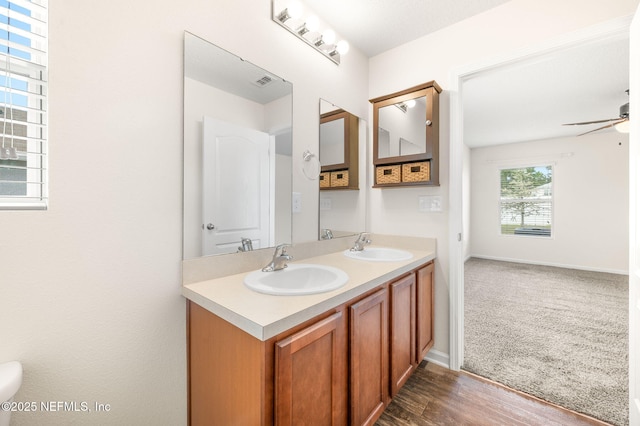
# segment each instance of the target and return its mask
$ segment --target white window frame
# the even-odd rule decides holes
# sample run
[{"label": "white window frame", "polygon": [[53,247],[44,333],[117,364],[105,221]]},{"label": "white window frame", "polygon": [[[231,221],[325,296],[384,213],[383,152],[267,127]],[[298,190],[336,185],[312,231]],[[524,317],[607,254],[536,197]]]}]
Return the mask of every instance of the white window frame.
[{"label": "white window frame", "polygon": [[[555,225],[554,213],[555,205],[555,164],[552,162],[537,162],[539,163],[523,165],[521,164],[506,166],[502,166],[497,169],[498,183],[498,203],[497,207],[498,213],[498,232],[499,236],[511,238],[514,237],[554,239]],[[528,234],[524,233],[518,234],[503,233],[502,226],[503,228],[503,206],[504,202],[502,196],[502,170],[513,170],[531,168],[545,168],[547,167],[551,168],[550,197],[549,203],[550,203],[549,219],[550,223],[550,235]]]},{"label": "white window frame", "polygon": [[[0,122],[0,160],[19,160],[26,161],[26,168],[0,162],[0,169],[17,168],[26,171],[25,194],[0,193],[0,210],[42,210],[48,208],[48,139],[47,135],[48,113],[47,97],[48,37],[48,0],[0,0],[0,31],[9,36],[0,37],[0,82],[0,109],[4,115]],[[26,112],[26,121],[14,120],[14,112]],[[26,135],[15,134],[13,125],[26,127]],[[0,176],[0,183],[13,183],[21,185],[23,180],[15,181]],[[22,13],[19,9],[28,9],[29,15]],[[29,44],[22,43],[19,39],[29,39]],[[17,148],[12,145],[19,140],[21,145]],[[15,82],[21,83],[19,87],[13,87]],[[23,98],[18,102],[13,100]]]}]

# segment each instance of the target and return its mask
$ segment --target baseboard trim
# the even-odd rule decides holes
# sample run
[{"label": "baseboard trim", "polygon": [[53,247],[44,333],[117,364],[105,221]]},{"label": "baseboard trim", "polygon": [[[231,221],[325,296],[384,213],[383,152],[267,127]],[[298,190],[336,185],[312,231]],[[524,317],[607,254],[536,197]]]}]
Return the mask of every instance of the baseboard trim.
[{"label": "baseboard trim", "polygon": [[428,361],[445,368],[450,369],[450,364],[449,366],[450,361],[449,354],[433,349],[431,349],[427,354],[424,359]]},{"label": "baseboard trim", "polygon": [[623,275],[628,275],[629,271],[622,270],[581,266],[549,262],[534,261],[530,260],[509,258],[473,254],[466,259],[465,261],[473,257],[483,259],[501,261],[519,263],[563,268],[589,271],[594,272],[599,272]]}]

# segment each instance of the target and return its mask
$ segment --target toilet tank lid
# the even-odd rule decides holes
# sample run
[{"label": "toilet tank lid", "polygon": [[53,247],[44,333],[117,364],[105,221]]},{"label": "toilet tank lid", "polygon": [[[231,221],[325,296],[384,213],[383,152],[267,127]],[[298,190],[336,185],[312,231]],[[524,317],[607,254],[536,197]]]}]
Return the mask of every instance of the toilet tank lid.
[{"label": "toilet tank lid", "polygon": [[0,402],[8,401],[10,399],[16,394],[22,383],[22,374],[23,372],[21,363],[17,361],[13,361],[0,364]]}]

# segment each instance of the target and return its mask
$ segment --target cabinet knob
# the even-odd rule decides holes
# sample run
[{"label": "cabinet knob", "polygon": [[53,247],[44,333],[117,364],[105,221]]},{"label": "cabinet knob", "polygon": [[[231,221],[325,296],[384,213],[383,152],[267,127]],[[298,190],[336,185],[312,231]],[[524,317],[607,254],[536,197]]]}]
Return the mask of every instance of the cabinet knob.
[{"label": "cabinet knob", "polygon": [[430,126],[432,125],[432,121],[430,120],[426,120],[425,124],[427,125],[425,126]]}]

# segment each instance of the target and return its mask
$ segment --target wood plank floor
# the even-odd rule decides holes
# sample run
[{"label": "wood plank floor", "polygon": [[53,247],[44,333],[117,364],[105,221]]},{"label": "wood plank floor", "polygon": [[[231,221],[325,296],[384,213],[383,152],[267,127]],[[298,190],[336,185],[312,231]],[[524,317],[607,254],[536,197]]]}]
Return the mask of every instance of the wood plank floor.
[{"label": "wood plank floor", "polygon": [[428,425],[472,425],[476,426],[487,425],[511,425],[541,426],[560,425],[564,426],[577,425],[608,425],[606,423],[569,411],[465,372],[454,372],[445,368],[423,361],[376,423],[377,426]]}]

